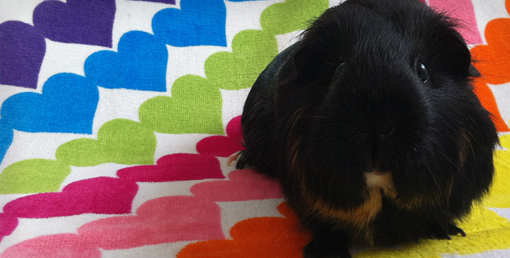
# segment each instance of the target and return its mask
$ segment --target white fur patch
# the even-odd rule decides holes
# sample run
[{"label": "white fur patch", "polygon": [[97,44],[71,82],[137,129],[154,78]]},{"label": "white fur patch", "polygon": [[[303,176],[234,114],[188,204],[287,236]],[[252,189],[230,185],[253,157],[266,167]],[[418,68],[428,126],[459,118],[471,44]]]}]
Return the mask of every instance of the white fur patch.
[{"label": "white fur patch", "polygon": [[367,186],[369,188],[382,188],[387,181],[386,180],[386,174],[379,174],[371,172],[367,173],[365,173],[365,177]]}]

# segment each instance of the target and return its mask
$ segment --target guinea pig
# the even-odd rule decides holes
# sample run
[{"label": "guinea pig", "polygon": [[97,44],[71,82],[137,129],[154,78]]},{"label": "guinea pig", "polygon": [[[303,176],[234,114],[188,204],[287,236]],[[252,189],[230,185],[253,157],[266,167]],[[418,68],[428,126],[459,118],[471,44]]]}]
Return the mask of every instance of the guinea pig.
[{"label": "guinea pig", "polygon": [[466,235],[456,224],[489,189],[494,175],[493,152],[498,142],[498,136],[490,114],[481,104],[473,90],[472,80],[481,74],[474,68],[470,52],[461,35],[456,31],[457,21],[433,10],[418,0],[349,0],[327,10],[304,31],[296,43],[279,54],[258,77],[249,94],[243,110],[242,123],[245,149],[238,155],[237,168],[250,167],[279,180],[285,197],[306,228],[313,233],[313,240],[303,248],[304,257],[351,257],[349,250],[353,245],[374,246],[391,246],[424,238],[450,239],[450,235]]}]

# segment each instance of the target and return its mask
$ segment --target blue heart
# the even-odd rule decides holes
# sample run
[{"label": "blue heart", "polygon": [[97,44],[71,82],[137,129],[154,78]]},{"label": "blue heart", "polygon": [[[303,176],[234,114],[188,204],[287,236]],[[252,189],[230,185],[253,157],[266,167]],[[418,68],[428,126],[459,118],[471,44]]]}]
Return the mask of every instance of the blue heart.
[{"label": "blue heart", "polygon": [[13,130],[7,126],[3,123],[5,121],[0,119],[0,165],[8,149],[12,142],[13,138]]},{"label": "blue heart", "polygon": [[225,30],[226,16],[226,8],[223,0],[182,0],[180,4],[181,9],[170,8],[159,11],[153,18],[152,23],[152,28],[156,36],[161,37],[167,44],[180,47],[187,46],[207,45],[222,46],[226,46],[226,34]]},{"label": "blue heart", "polygon": [[17,130],[29,132],[51,132],[74,133],[84,133],[91,134],[93,121],[99,98],[99,93],[98,88],[85,78],[76,74],[62,73],[50,77],[43,86],[42,94],[27,92],[14,95],[5,100],[2,106],[1,113],[2,120],[6,126]]},{"label": "blue heart", "polygon": [[96,85],[107,88],[121,88],[151,91],[166,91],[166,71],[168,56],[166,45],[153,35],[145,32],[137,31],[131,31],[124,34],[121,38],[118,45],[118,52],[110,51],[106,50],[97,52],[89,56],[85,62],[84,68],[86,77],[93,81]]}]

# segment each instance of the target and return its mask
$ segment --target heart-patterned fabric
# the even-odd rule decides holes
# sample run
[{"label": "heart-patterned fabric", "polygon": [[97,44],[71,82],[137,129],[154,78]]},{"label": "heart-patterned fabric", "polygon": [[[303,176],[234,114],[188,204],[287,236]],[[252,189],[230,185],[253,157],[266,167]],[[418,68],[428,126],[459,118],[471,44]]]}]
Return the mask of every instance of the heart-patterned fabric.
[{"label": "heart-patterned fabric", "polygon": [[[302,230],[295,215],[285,202],[277,182],[250,169],[237,170],[226,165],[228,156],[243,149],[240,117],[245,99],[257,76],[278,53],[293,43],[314,17],[342,0],[0,0],[0,258],[25,257],[167,257],[190,258],[196,257],[289,258],[302,257],[302,248],[310,239],[310,234]],[[423,0],[429,5],[463,21],[460,31],[470,46],[477,68],[483,76],[475,81],[475,90],[483,104],[492,114],[500,135],[501,147],[495,153],[496,177],[491,192],[460,225],[467,233],[467,237],[454,236],[451,241],[425,240],[416,244],[387,249],[354,250],[355,257],[510,257],[510,44],[510,0]]]}]

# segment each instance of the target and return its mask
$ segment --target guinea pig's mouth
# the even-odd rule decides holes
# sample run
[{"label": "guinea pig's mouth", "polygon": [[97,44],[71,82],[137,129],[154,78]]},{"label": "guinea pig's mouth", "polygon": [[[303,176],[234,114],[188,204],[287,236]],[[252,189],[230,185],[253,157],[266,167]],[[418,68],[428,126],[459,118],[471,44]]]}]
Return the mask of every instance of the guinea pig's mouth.
[{"label": "guinea pig's mouth", "polygon": [[377,176],[381,176],[386,174],[390,172],[385,171],[381,171],[373,170],[375,171],[369,171],[364,173]]}]

